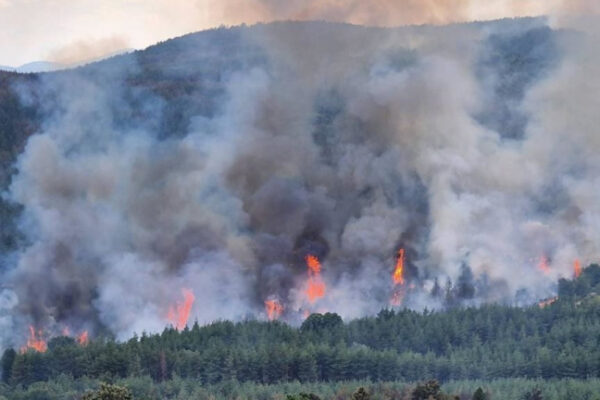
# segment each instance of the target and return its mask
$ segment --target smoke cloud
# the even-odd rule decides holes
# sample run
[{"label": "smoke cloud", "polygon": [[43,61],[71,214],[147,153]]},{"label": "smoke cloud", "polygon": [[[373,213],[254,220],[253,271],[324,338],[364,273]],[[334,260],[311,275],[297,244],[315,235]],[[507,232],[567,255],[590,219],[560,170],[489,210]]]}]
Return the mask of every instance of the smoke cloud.
[{"label": "smoke cloud", "polygon": [[[394,26],[433,23],[438,24],[529,16],[548,15],[563,23],[565,14],[580,14],[599,13],[596,0],[375,0],[371,1],[349,0],[194,0],[157,0],[135,1],[106,0],[101,3],[91,0],[34,0],[24,1],[0,0],[0,23],[8,39],[0,42],[0,64],[14,66],[55,56],[56,48],[68,47],[80,42],[86,43],[101,34],[110,37],[127,38],[127,47],[142,48],[167,38],[222,25],[250,24],[292,19],[297,20],[321,19],[331,21],[382,26]],[[58,15],[62,16],[60,24],[48,24]],[[98,56],[96,50],[90,58]]]},{"label": "smoke cloud", "polygon": [[[42,98],[46,115],[39,133],[31,137],[18,161],[7,197],[24,207],[19,227],[28,240],[3,278],[8,283],[0,298],[1,325],[22,328],[30,323],[56,333],[63,326],[126,338],[135,332],[159,330],[168,323],[167,312],[187,287],[196,295],[191,317],[203,323],[219,319],[265,318],[263,302],[274,297],[284,305],[283,319],[297,323],[306,312],[333,311],[347,319],[376,313],[396,294],[405,306],[416,308],[498,301],[512,304],[551,295],[558,277],[571,277],[574,259],[587,263],[598,259],[600,205],[597,125],[598,61],[593,50],[597,35],[551,30],[542,19],[487,24],[381,29],[322,23],[282,23],[215,31],[250,52],[221,70],[222,92],[207,98],[208,83],[192,93],[203,105],[178,135],[170,125],[161,133],[172,99],[130,83],[148,71],[143,59],[128,55],[108,68],[107,64],[42,77],[36,85],[20,88],[23,99]],[[181,54],[203,54],[205,63],[174,56],[167,60],[179,78],[220,57],[213,36],[197,41],[175,43]],[[312,304],[305,296],[308,253],[320,258],[326,295]],[[404,286],[395,287],[391,278],[399,248],[405,249]],[[539,268],[541,258],[547,259],[548,272]],[[298,12],[291,2],[283,12]],[[446,22],[443,9],[433,15]],[[20,338],[4,337],[5,344]]]},{"label": "smoke cloud", "polygon": [[130,46],[125,38],[115,36],[96,40],[79,40],[66,46],[53,50],[49,55],[49,61],[65,66],[71,66],[90,62],[126,51]]}]

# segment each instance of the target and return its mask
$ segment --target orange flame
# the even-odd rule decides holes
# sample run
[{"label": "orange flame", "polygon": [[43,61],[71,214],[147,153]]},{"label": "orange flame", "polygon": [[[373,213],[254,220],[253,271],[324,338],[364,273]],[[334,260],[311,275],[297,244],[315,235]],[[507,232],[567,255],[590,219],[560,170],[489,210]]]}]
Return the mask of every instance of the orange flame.
[{"label": "orange flame", "polygon": [[21,352],[23,353],[30,349],[40,352],[45,352],[47,349],[47,344],[45,340],[40,336],[44,335],[42,329],[37,332],[35,331],[34,327],[30,325],[29,330],[30,334],[28,339],[26,345],[21,348]]},{"label": "orange flame", "polygon": [[546,299],[543,300],[538,303],[539,308],[544,308],[552,304],[558,300],[558,296],[554,297]]},{"label": "orange flame", "polygon": [[551,273],[550,272],[550,268],[548,263],[548,259],[545,255],[541,257],[538,265],[539,269],[545,274]]},{"label": "orange flame", "polygon": [[404,261],[405,255],[404,250],[405,249],[401,248],[398,250],[396,264],[392,276],[394,286],[394,290],[390,299],[390,305],[395,306],[399,306],[402,304],[405,294],[405,288],[403,287],[405,283],[404,276]]},{"label": "orange flame", "polygon": [[582,268],[579,260],[577,258],[574,262],[574,272],[575,278],[577,278],[581,275],[582,271]]},{"label": "orange flame", "polygon": [[171,306],[168,311],[167,318],[178,331],[184,329],[187,324],[191,309],[195,299],[193,292],[189,289],[184,288],[182,291],[184,298],[183,303],[177,302],[175,306]]},{"label": "orange flame", "polygon": [[397,255],[397,259],[395,268],[393,274],[392,278],[395,285],[403,285],[404,283],[404,275],[403,277],[404,269],[404,249],[402,248],[398,251]]},{"label": "orange flame", "polygon": [[78,335],[76,339],[78,343],[82,346],[86,346],[89,343],[88,330],[84,331],[79,335]]},{"label": "orange flame", "polygon": [[404,300],[405,292],[402,287],[395,289],[390,299],[390,305],[395,306],[400,306]]},{"label": "orange flame", "polygon": [[310,303],[314,303],[318,299],[324,297],[326,290],[326,286],[322,279],[320,275],[321,269],[321,265],[319,259],[315,256],[310,254],[305,257],[306,263],[308,267],[308,278],[307,287],[305,293]]},{"label": "orange flame", "polygon": [[279,303],[279,301],[272,299],[268,300],[265,300],[265,308],[267,315],[268,319],[271,321],[280,318],[284,310],[284,306],[283,305]]}]

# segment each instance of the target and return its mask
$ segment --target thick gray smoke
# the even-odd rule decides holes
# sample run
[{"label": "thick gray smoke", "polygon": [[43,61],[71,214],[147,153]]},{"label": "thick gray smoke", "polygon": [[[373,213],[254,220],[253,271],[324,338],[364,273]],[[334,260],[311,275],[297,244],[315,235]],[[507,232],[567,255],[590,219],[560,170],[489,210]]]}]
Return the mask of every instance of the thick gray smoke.
[{"label": "thick gray smoke", "polygon": [[[295,322],[307,311],[334,311],[349,319],[378,312],[398,290],[405,306],[417,308],[463,303],[531,301],[552,294],[557,277],[571,277],[575,258],[585,264],[596,260],[600,238],[600,169],[598,128],[598,59],[593,49],[597,36],[569,31],[553,31],[540,19],[432,28],[374,29],[322,23],[285,23],[234,29],[242,48],[258,52],[260,62],[237,65],[213,80],[225,82],[223,92],[211,98],[210,111],[191,117],[180,135],[159,134],[170,102],[154,92],[130,88],[135,77],[150,73],[145,65],[128,56],[86,69],[42,76],[34,87],[20,87],[23,102],[38,98],[45,103],[43,128],[27,142],[7,197],[24,207],[20,227],[27,240],[3,278],[7,285],[0,298],[2,324],[24,332],[28,323],[58,333],[63,327],[126,338],[136,332],[161,330],[168,322],[169,307],[183,300],[182,289],[189,288],[196,294],[189,321],[209,322],[218,319],[265,318],[264,300],[276,297],[285,307],[283,318]],[[311,305],[305,294],[308,253],[320,257],[326,295]],[[405,249],[404,286],[394,288],[391,277],[399,248]],[[216,44],[200,48],[181,42],[183,54],[205,52],[205,63],[223,55]],[[180,74],[205,66],[171,59]],[[211,87],[206,84],[191,95],[202,97]],[[540,270],[540,259],[547,258],[548,271]]]}]

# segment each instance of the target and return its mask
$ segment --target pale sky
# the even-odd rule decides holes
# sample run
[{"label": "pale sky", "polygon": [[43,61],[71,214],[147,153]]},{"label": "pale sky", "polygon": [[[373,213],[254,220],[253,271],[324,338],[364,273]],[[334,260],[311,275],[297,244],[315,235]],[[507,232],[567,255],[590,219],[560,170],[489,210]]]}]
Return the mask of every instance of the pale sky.
[{"label": "pale sky", "polygon": [[187,33],[221,25],[232,25],[280,19],[321,19],[362,24],[391,26],[407,24],[438,23],[493,19],[518,16],[552,14],[560,10],[597,11],[599,0],[0,0],[0,65],[16,66],[32,61],[47,60],[66,63],[88,60],[128,48],[143,48],[156,42]]}]

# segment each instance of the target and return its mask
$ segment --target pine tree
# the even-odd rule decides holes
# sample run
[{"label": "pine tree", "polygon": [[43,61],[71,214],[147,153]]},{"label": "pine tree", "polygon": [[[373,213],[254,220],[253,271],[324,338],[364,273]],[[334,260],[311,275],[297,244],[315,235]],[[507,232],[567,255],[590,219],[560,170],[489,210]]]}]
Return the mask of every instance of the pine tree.
[{"label": "pine tree", "polygon": [[12,373],[13,366],[16,355],[16,351],[11,348],[5,350],[3,354],[1,359],[2,375],[2,382],[8,383],[11,377]]},{"label": "pine tree", "polygon": [[472,399],[473,400],[486,400],[489,398],[480,386],[474,393]]},{"label": "pine tree", "polygon": [[126,388],[110,384],[102,383],[100,387],[97,391],[93,392],[87,393],[82,397],[82,400],[133,400],[131,392]]},{"label": "pine tree", "polygon": [[364,387],[359,387],[356,392],[352,395],[352,400],[370,400],[370,396],[366,390],[365,391]]}]

